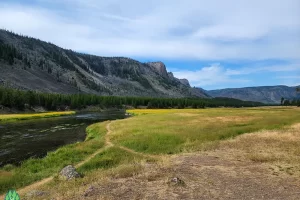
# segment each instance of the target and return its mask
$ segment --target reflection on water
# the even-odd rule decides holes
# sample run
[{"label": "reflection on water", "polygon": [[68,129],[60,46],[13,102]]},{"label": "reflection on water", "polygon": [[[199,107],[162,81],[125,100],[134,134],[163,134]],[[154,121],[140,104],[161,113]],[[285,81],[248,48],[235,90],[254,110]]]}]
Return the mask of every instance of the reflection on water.
[{"label": "reflection on water", "polygon": [[0,124],[0,166],[7,164],[18,164],[24,160],[33,157],[41,157],[46,155],[48,151],[52,151],[56,149],[60,146],[84,140],[86,135],[85,129],[89,124],[107,120],[120,119],[125,117],[125,111],[111,110],[110,111],[90,113],[82,113],[72,116],[67,116],[55,118],[40,119],[24,121],[4,123]]}]

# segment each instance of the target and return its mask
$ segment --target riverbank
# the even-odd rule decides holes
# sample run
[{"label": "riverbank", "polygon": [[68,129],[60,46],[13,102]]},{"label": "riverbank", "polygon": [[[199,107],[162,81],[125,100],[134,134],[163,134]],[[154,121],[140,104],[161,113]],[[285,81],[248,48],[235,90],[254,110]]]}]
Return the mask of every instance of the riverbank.
[{"label": "riverbank", "polygon": [[61,147],[55,151],[48,153],[46,157],[39,159],[33,158],[25,161],[18,167],[11,165],[7,165],[1,168],[0,169],[0,194],[6,192],[10,188],[18,189],[19,188],[40,180],[51,176],[56,174],[61,169],[65,166],[70,164],[75,165],[86,159],[87,157],[91,155],[104,146],[105,140],[104,136],[106,132],[106,128],[105,127],[108,122],[104,122],[89,126],[86,131],[87,133],[86,140],[83,142],[79,142],[75,144],[72,144]]},{"label": "riverbank", "polygon": [[77,112],[73,111],[64,111],[60,112],[51,112],[39,113],[21,114],[0,114],[0,122],[6,121],[10,121],[27,120],[32,119],[45,118],[56,117],[69,115],[73,115]]}]

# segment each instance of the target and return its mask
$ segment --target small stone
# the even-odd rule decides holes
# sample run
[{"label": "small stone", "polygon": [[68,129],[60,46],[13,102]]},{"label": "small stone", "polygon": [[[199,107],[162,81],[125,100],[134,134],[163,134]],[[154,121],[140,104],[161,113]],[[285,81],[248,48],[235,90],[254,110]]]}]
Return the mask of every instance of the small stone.
[{"label": "small stone", "polygon": [[88,197],[95,189],[95,187],[94,186],[90,186],[85,192],[83,196],[86,197]]},{"label": "small stone", "polygon": [[71,165],[69,165],[67,166],[61,170],[59,174],[60,178],[62,178],[64,180],[70,180],[76,178],[80,178],[81,176],[76,170],[76,168]]},{"label": "small stone", "polygon": [[49,193],[42,191],[37,190],[33,190],[29,192],[26,194],[27,199],[28,198],[32,198],[31,199],[35,197],[39,197],[47,195]]},{"label": "small stone", "polygon": [[170,180],[170,185],[175,186],[184,186],[185,184],[185,182],[181,179],[177,177],[175,177]]}]

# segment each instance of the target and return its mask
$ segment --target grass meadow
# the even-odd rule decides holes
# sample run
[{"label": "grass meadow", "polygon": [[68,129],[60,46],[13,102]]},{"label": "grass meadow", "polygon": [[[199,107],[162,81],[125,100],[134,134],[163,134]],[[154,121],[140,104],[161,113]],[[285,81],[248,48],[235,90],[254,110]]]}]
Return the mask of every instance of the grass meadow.
[{"label": "grass meadow", "polygon": [[218,143],[219,141],[235,137],[242,134],[253,132],[260,130],[268,130],[279,129],[285,126],[300,122],[300,109],[293,107],[265,107],[261,108],[238,108],[234,109],[228,108],[206,109],[182,109],[140,110],[127,110],[135,116],[128,120],[120,120],[113,123],[111,127],[114,134],[111,137],[112,142],[140,152],[156,154],[174,154],[182,152],[188,152],[204,150]]},{"label": "grass meadow", "polygon": [[[222,108],[200,109],[138,109],[126,111],[134,116],[133,117],[121,120],[112,121],[110,125],[111,133],[107,135],[106,125],[111,122],[96,123],[87,128],[87,137],[85,142],[65,146],[54,152],[50,152],[45,158],[27,160],[20,167],[6,166],[0,169],[0,192],[4,193],[8,188],[19,188],[47,177],[55,175],[65,166],[69,164],[76,164],[106,145],[108,140],[113,144],[78,168],[79,172],[85,175],[84,181],[88,182],[100,177],[108,171],[113,172],[114,176],[127,177],[141,170],[139,163],[144,162],[157,162],[156,159],[147,157],[147,155],[159,156],[163,158],[170,155],[218,149],[236,149],[245,152],[244,157],[255,162],[272,162],[280,159],[284,162],[288,162],[292,165],[300,165],[299,160],[296,155],[300,153],[300,140],[298,126],[294,125],[297,129],[290,129],[291,125],[300,123],[300,109],[295,107],[262,107],[260,108]],[[65,189],[71,187],[68,183],[63,183],[58,180],[54,180],[48,185],[59,190],[58,186]],[[82,179],[77,182],[72,182],[74,189],[82,184]],[[283,155],[292,155],[292,157],[282,156]],[[251,150],[253,146],[257,150]]]}]

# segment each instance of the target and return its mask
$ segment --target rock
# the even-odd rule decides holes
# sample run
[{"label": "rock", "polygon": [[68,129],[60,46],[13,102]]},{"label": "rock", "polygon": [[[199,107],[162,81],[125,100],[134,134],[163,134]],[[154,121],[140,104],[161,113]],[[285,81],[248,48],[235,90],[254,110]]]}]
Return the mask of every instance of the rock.
[{"label": "rock", "polygon": [[26,194],[26,198],[33,199],[35,197],[39,197],[44,196],[50,194],[48,192],[36,190],[33,190],[31,191]]},{"label": "rock", "polygon": [[164,77],[168,77],[168,72],[167,72],[165,64],[161,62],[148,62],[147,64],[155,69],[160,75]]},{"label": "rock", "polygon": [[190,87],[189,81],[186,79],[179,79],[181,83],[189,87]]},{"label": "rock", "polygon": [[185,182],[181,179],[177,177],[175,177],[171,179],[169,183],[171,184],[169,185],[176,186],[185,186]]},{"label": "rock", "polygon": [[62,179],[66,180],[70,180],[76,178],[80,178],[81,176],[76,170],[76,168],[71,165],[69,165],[67,166],[60,171],[59,176]]},{"label": "rock", "polygon": [[94,186],[90,186],[85,192],[83,195],[84,197],[88,197],[91,193],[93,193],[94,190],[95,192],[95,187]]},{"label": "rock", "polygon": [[170,78],[174,78],[174,76],[172,72],[168,72],[169,79]]}]

